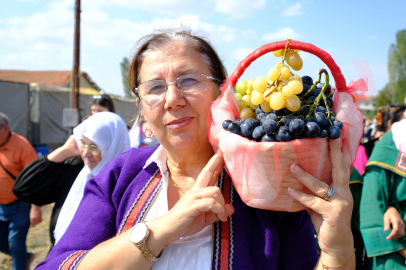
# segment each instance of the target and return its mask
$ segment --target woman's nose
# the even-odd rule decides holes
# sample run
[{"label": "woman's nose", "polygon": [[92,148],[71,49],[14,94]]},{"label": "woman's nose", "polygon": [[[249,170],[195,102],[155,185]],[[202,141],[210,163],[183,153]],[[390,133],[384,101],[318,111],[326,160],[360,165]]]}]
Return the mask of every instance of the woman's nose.
[{"label": "woman's nose", "polygon": [[176,109],[182,107],[186,105],[186,99],[184,95],[180,89],[177,86],[176,82],[169,82],[167,86],[167,89],[165,99],[165,109]]},{"label": "woman's nose", "polygon": [[85,157],[89,157],[92,156],[91,151],[87,148],[85,148],[83,152],[83,156]]}]

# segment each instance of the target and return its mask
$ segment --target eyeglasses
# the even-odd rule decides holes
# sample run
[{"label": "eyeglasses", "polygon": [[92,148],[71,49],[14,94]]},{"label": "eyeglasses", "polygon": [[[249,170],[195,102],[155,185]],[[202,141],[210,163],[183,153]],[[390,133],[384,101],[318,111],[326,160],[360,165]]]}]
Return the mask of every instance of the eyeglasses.
[{"label": "eyeglasses", "polygon": [[100,151],[96,144],[86,144],[82,141],[78,141],[77,144],[78,147],[81,152],[84,152],[86,148],[92,155],[96,155],[100,153]]},{"label": "eyeglasses", "polygon": [[179,90],[186,94],[191,94],[205,91],[208,86],[208,80],[210,79],[218,83],[222,83],[217,78],[200,73],[191,73],[178,77],[175,81],[153,80],[146,81],[140,84],[135,90],[136,94],[142,99],[149,101],[154,101],[162,99],[165,96],[169,83],[175,82]]},{"label": "eyeglasses", "polygon": [[102,99],[106,97],[105,95],[93,95],[92,97],[91,95],[91,100]]}]

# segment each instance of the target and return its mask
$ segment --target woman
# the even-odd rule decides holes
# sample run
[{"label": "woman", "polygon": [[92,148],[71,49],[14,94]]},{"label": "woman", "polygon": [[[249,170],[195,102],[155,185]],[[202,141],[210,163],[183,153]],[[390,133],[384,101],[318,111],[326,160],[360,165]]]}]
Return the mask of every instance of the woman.
[{"label": "woman", "polygon": [[[32,202],[40,206],[51,203],[55,203],[52,214],[50,225],[50,238],[53,246],[55,242],[54,231],[58,220],[59,228],[58,233],[55,235],[57,240],[59,239],[70,222],[83,194],[84,185],[89,178],[97,175],[104,166],[113,158],[129,149],[129,139],[124,121],[117,114],[106,112],[93,115],[74,129],[74,133],[63,146],[57,149],[50,154],[39,159],[29,164],[19,175],[13,187],[13,191],[20,200]],[[60,215],[61,210],[66,213]]]},{"label": "woman", "polygon": [[309,195],[290,189],[290,194],[305,205],[311,207],[310,215],[320,236],[319,242],[322,250],[322,261],[318,259],[310,218],[306,211],[295,213],[276,212],[251,208],[242,202],[225,170],[221,152],[214,153],[207,136],[207,120],[211,102],[218,97],[220,84],[226,79],[225,70],[215,51],[208,42],[184,29],[158,31],[141,39],[131,65],[129,80],[132,89],[138,97],[137,103],[153,134],[158,138],[162,146],[139,149],[132,149],[114,160],[97,176],[88,182],[82,202],[67,232],[45,261],[38,265],[37,269],[51,269],[75,267],[79,269],[284,269],[321,269],[322,264],[332,266],[342,265],[340,269],[354,269],[355,262],[352,236],[350,227],[352,199],[348,184],[350,168],[348,149],[344,148],[344,155],[340,150],[339,142],[332,141],[330,145],[334,169],[334,194],[329,202],[321,199],[329,190],[329,186],[308,175],[297,166],[292,165],[292,173],[312,190],[317,196]]},{"label": "woman", "polygon": [[[393,106],[388,110],[388,115],[387,120],[383,126],[381,123],[381,130],[389,131],[378,141],[374,148],[365,170],[363,187],[360,210],[360,218],[361,232],[364,240],[367,256],[371,258],[372,269],[406,269],[405,261],[406,255],[405,221],[406,219],[406,193],[404,192],[406,188],[406,154],[399,151],[396,147],[392,131],[390,131],[392,123],[395,123],[404,118],[405,105]],[[402,134],[401,138],[405,140],[406,134]]]},{"label": "woman", "polygon": [[91,113],[92,115],[99,112],[115,112],[115,109],[113,101],[109,95],[105,94],[100,94],[98,95],[93,95],[91,98],[90,104],[91,106]]},{"label": "woman", "polygon": [[154,146],[159,145],[159,141],[156,138],[150,131],[146,122],[143,118],[144,117],[138,116],[133,126],[129,132],[131,147],[137,148],[141,148]]}]

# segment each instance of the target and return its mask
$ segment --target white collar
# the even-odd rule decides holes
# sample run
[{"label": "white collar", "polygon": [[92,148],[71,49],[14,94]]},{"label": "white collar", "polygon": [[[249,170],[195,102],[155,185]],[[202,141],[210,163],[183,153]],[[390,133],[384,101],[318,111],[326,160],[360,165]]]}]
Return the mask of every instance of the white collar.
[{"label": "white collar", "polygon": [[153,162],[155,162],[159,168],[161,172],[162,175],[164,175],[168,169],[167,166],[167,152],[165,148],[161,145],[160,145],[148,159],[145,163],[144,167],[142,168],[144,169],[148,166]]}]

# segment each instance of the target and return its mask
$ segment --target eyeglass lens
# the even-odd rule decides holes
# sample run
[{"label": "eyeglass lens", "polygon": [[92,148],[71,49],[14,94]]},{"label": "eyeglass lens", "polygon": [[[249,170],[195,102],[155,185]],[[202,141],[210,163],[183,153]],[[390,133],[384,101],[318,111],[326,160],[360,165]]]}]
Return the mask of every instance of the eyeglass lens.
[{"label": "eyeglass lens", "polygon": [[[206,75],[197,73],[195,74],[187,74],[180,77],[175,81],[179,90],[185,93],[193,93],[205,91],[207,88],[208,80]],[[143,83],[139,86],[140,96],[147,99],[156,99],[161,98],[165,95],[167,88],[167,82],[160,80],[152,80]]]},{"label": "eyeglass lens", "polygon": [[91,154],[97,154],[99,150],[97,146],[93,144],[88,144],[90,145],[83,143],[85,142],[80,141],[79,143],[78,141],[78,146],[79,150],[83,152],[84,151],[86,150],[84,149],[88,149],[88,152],[89,150]]}]

